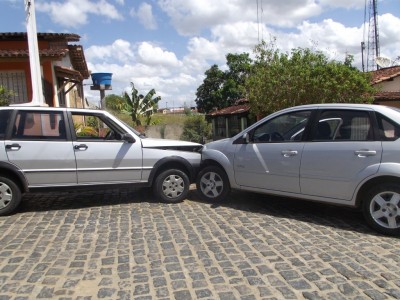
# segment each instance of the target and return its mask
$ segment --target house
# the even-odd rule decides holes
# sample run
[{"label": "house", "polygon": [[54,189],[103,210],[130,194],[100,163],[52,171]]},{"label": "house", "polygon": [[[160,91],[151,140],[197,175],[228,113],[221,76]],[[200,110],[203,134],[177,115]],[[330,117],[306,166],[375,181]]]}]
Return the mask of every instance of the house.
[{"label": "house", "polygon": [[215,140],[232,137],[246,128],[255,121],[249,116],[250,106],[247,99],[241,99],[236,101],[235,105],[211,112],[206,116],[208,121],[212,121],[212,139]]},{"label": "house", "polygon": [[[38,33],[38,44],[43,86],[43,91],[46,104],[52,107],[86,107],[83,89],[83,80],[89,78],[89,73],[82,45],[73,45],[69,43],[80,41],[80,36],[76,34],[50,33]],[[27,32],[8,32],[4,33],[0,33],[0,84],[13,93],[12,100],[12,104],[32,102],[32,92],[28,45],[27,36]]]},{"label": "house", "polygon": [[374,103],[384,105],[398,107],[400,108],[400,66],[391,66],[393,67],[383,68],[376,71],[372,72],[372,85],[380,90],[374,95]]}]

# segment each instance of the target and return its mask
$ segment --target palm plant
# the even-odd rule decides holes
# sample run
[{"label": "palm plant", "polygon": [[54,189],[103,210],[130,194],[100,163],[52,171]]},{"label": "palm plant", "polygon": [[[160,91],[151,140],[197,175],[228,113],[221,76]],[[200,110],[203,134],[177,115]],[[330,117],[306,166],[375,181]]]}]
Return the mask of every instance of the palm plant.
[{"label": "palm plant", "polygon": [[123,112],[129,114],[132,118],[134,125],[138,126],[142,125],[141,118],[144,117],[145,119],[145,125],[150,125],[152,115],[157,109],[157,103],[161,100],[161,96],[154,97],[156,93],[155,89],[151,89],[145,96],[139,93],[135,87],[133,83],[131,83],[132,88],[130,97],[125,91],[124,97],[126,104],[126,106]]}]

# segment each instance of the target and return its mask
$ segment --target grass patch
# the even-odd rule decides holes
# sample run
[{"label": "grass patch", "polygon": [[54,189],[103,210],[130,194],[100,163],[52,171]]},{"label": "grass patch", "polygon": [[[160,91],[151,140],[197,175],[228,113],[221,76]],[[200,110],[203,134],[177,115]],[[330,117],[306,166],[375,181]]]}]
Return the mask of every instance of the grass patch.
[{"label": "grass patch", "polygon": [[[165,125],[172,124],[183,125],[185,121],[188,117],[186,114],[170,114],[154,113],[151,120],[151,125]],[[112,114],[126,123],[132,126],[133,124],[131,117],[129,115],[113,111],[110,111]],[[145,121],[144,118],[141,120],[143,125]]]}]

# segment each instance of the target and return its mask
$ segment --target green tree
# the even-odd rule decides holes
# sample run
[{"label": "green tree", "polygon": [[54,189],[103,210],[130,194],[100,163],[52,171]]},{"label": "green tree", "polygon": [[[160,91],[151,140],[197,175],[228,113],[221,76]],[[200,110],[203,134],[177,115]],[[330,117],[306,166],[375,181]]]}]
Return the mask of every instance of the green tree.
[{"label": "green tree", "polygon": [[132,118],[134,125],[138,126],[142,125],[141,118],[144,117],[145,119],[145,125],[150,125],[152,114],[157,111],[158,106],[157,104],[161,99],[160,95],[155,97],[156,92],[155,89],[151,89],[145,96],[139,93],[135,87],[133,83],[131,83],[132,90],[131,91],[131,97],[125,91],[124,98],[126,105],[122,112],[129,114]]},{"label": "green tree", "polygon": [[206,140],[211,138],[211,125],[206,122],[204,115],[193,115],[187,117],[184,122],[183,132],[181,136],[181,140],[190,141],[200,143],[204,143]]},{"label": "green tree", "polygon": [[114,94],[110,94],[105,97],[106,108],[111,110],[119,112],[125,109],[126,103],[126,102],[123,96],[119,96]]},{"label": "green tree", "polygon": [[236,54],[231,54],[231,53],[226,56],[228,69],[224,74],[224,81],[222,89],[222,94],[223,98],[228,102],[224,103],[228,106],[233,105],[238,99],[245,98],[245,82],[250,72],[252,64],[252,60],[250,58],[248,53]]},{"label": "green tree", "polygon": [[222,90],[223,83],[224,79],[224,72],[220,70],[217,65],[214,65],[204,73],[206,76],[202,84],[198,88],[196,93],[196,97],[195,101],[199,110],[207,113],[211,111],[215,108],[220,108],[223,101]]},{"label": "green tree", "polygon": [[246,82],[246,88],[252,111],[255,115],[262,116],[284,108],[299,105],[317,103],[368,103],[372,102],[375,90],[370,84],[370,75],[362,72],[351,66],[352,56],[347,56],[344,63],[330,60],[321,52],[314,52],[309,49],[296,48],[289,53],[280,53],[273,43],[269,44],[263,42],[255,48],[256,59],[249,77]]},{"label": "green tree", "polygon": [[244,84],[251,68],[252,61],[247,53],[237,54],[231,54],[231,53],[226,56],[228,69],[224,72],[220,70],[218,66],[214,64],[212,67],[205,72],[206,77],[197,90],[196,97],[196,103],[199,110],[207,113],[211,111],[215,108],[220,109],[234,104],[239,99],[245,97],[245,91]]},{"label": "green tree", "polygon": [[12,92],[9,91],[4,87],[0,85],[0,106],[8,106],[10,104],[12,95],[13,95]]}]

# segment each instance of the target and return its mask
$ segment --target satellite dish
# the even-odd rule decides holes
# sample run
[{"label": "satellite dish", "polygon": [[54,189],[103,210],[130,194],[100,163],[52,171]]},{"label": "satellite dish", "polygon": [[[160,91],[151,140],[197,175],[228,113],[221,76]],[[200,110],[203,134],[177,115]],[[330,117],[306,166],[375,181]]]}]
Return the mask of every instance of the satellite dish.
[{"label": "satellite dish", "polygon": [[394,63],[391,59],[384,57],[381,56],[376,58],[376,63],[379,67],[384,68],[390,67],[393,66],[393,62]]}]

